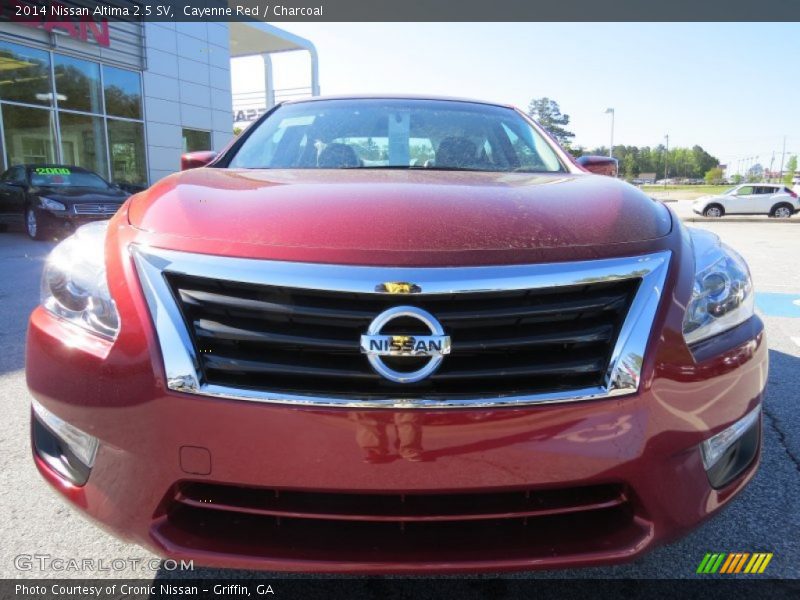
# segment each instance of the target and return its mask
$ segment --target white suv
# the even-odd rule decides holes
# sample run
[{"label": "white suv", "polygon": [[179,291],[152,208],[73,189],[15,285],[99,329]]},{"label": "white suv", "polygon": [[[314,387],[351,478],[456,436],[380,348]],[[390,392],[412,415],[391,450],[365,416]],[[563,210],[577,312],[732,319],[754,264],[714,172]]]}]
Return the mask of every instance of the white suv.
[{"label": "white suv", "polygon": [[800,202],[798,198],[798,194],[781,184],[748,183],[736,186],[720,195],[712,196],[704,196],[696,200],[693,205],[693,211],[707,217],[720,217],[724,215],[739,214],[747,215],[758,214],[765,214],[773,217],[787,218],[800,211]]}]

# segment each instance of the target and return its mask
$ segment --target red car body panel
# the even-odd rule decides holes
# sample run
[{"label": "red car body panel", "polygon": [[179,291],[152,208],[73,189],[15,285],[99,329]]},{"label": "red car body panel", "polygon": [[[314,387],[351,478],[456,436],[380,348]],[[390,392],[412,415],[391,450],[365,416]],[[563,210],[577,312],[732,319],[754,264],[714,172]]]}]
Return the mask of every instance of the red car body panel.
[{"label": "red car body panel", "polygon": [[[159,348],[127,245],[133,241],[184,250],[264,257],[308,259],[319,249],[283,247],[276,251],[264,241],[208,242],[199,226],[192,235],[147,233],[144,226],[190,231],[189,223],[176,224],[172,210],[156,208],[145,196],[124,207],[146,205],[131,227],[126,209],[113,218],[107,242],[109,281],[121,318],[121,330],[115,343],[102,340],[39,309],[32,314],[27,347],[27,380],[33,396],[63,418],[102,440],[91,478],[83,488],[68,484],[37,458],[39,470],[65,496],[119,536],[169,556],[198,559],[201,563],[240,568],[361,572],[452,572],[593,565],[633,558],[646,549],[688,531],[731,499],[752,478],[756,464],[722,491],[710,488],[697,445],[759,405],[766,379],[767,346],[762,331],[736,347],[721,347],[713,359],[697,364],[682,338],[683,307],[689,297],[693,262],[682,227],[648,242],[480,252],[522,262],[533,256],[574,260],[664,248],[673,251],[665,297],[657,315],[645,360],[640,393],[615,399],[493,410],[413,411],[421,429],[424,449],[436,460],[420,463],[401,461],[378,465],[363,462],[357,439],[361,412],[344,409],[311,409],[191,396],[166,390]],[[344,558],[266,554],[260,540],[241,540],[239,545],[204,548],[191,536],[165,529],[163,502],[175,485],[188,479],[289,490],[420,493],[565,487],[621,481],[632,490],[638,534],[593,549],[586,547],[552,556],[477,558],[472,548],[451,548],[443,561],[431,557],[429,549],[419,548],[418,561],[373,555],[369,539],[350,539],[339,554]],[[402,254],[384,250],[370,254],[364,237],[358,248],[343,248],[333,254],[338,261],[403,264]],[[179,457],[182,447],[205,447],[211,456],[211,473],[202,477],[184,472]],[[411,264],[475,264],[472,251],[443,253],[433,248],[410,259]],[[653,222],[662,208],[652,207]]]},{"label": "red car body panel", "polygon": [[[213,242],[216,254],[295,261],[370,264],[446,266],[474,265],[476,256],[494,264],[522,263],[547,250],[560,249],[565,252],[559,260],[567,260],[572,247],[594,246],[594,253],[582,253],[590,258],[613,253],[615,245],[631,245],[665,236],[673,226],[665,206],[643,197],[636,189],[606,178],[563,173],[537,175],[513,173],[338,170],[259,170],[200,168],[166,178],[132,200],[129,210],[130,223],[146,232],[154,232],[171,248],[192,248],[205,253]],[[395,256],[390,259],[376,260],[375,256]],[[636,250],[618,249],[633,254]]]},{"label": "red car body panel", "polygon": [[[721,490],[710,486],[698,445],[760,406],[767,377],[767,346],[760,320],[754,316],[731,334],[704,341],[703,360],[696,359],[682,335],[685,308],[692,294],[695,264],[688,232],[665,207],[619,181],[578,172],[544,175],[513,173],[222,169],[211,166],[170,176],[128,201],[110,223],[106,244],[107,281],[121,320],[116,341],[103,340],[39,308],[30,316],[27,351],[27,382],[34,397],[53,413],[101,441],[89,480],[81,487],[69,483],[33,454],[44,478],[70,501],[115,534],[164,555],[216,566],[294,571],[417,573],[480,571],[597,565],[633,559],[652,547],[686,533],[730,501],[754,475],[759,458]],[[159,342],[129,247],[134,244],[200,254],[340,265],[447,267],[564,262],[670,252],[669,268],[643,359],[638,393],[604,399],[502,408],[390,409],[313,408],[208,397],[168,390]],[[383,517],[394,529],[357,528],[334,531],[311,518],[295,539],[275,530],[212,531],[214,524],[175,519],[175,499],[198,481],[238,490],[268,490],[275,495],[324,494],[456,500],[459,494],[491,495],[509,492],[582,494],[588,487],[621,489],[618,499],[595,500],[594,507],[626,510],[624,527],[576,514],[507,540],[484,528],[480,536],[459,538],[460,531],[473,532],[469,515],[456,518],[452,537],[414,538],[414,528],[433,513]],[[427,461],[397,459],[376,464],[364,460],[362,440],[374,427],[415,426]],[[240,518],[262,515],[271,501],[250,505]],[[288,519],[304,515],[296,505],[284,511]],[[571,519],[581,520],[580,535],[572,531]],[[370,505],[374,522],[382,514]],[[546,505],[537,514],[549,519]]]}]

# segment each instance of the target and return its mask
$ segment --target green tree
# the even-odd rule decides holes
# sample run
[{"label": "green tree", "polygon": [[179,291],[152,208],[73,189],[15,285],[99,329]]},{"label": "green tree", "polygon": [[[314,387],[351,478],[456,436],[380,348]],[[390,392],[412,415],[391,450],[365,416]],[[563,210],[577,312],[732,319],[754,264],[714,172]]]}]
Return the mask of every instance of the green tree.
[{"label": "green tree", "polygon": [[435,153],[429,144],[421,144],[410,144],[409,153],[410,151],[410,158],[414,160],[416,165],[420,166],[424,165],[426,161],[435,159]]},{"label": "green tree", "polygon": [[621,161],[621,168],[622,176],[627,180],[633,179],[639,175],[639,169],[634,153],[627,153]]},{"label": "green tree", "polygon": [[712,168],[707,171],[704,177],[706,183],[710,185],[719,184],[723,181],[724,175],[724,171],[718,166]]},{"label": "green tree", "polygon": [[[707,152],[700,146],[696,145],[691,148],[673,148],[668,151],[664,145],[659,145],[655,147],[643,147],[615,145],[613,149],[613,156],[619,160],[621,174],[627,178],[633,178],[642,173],[655,173],[659,179],[665,177],[665,165],[667,169],[666,177],[671,178],[677,177],[699,179],[704,177],[708,171],[719,165],[719,160]],[[588,150],[581,149],[581,154],[600,155],[606,156],[610,153],[605,145]]]},{"label": "green tree", "polygon": [[529,105],[528,114],[534,119],[558,141],[563,146],[568,147],[575,134],[566,128],[570,121],[570,117],[566,114],[562,114],[559,106],[557,102],[547,97],[532,99]]},{"label": "green tree", "polygon": [[580,145],[574,145],[576,146],[571,146],[567,148],[568,151],[573,157],[578,158],[588,153],[587,152],[586,148]]},{"label": "green tree", "polygon": [[719,166],[719,160],[708,153],[700,145],[694,145],[691,151],[692,163],[694,166],[694,171],[690,177],[699,178],[713,168]]},{"label": "green tree", "polygon": [[794,175],[797,170],[798,166],[798,159],[797,155],[792,155],[789,159],[786,164],[785,175],[784,173],[783,183],[788,186],[791,186],[793,181]]}]

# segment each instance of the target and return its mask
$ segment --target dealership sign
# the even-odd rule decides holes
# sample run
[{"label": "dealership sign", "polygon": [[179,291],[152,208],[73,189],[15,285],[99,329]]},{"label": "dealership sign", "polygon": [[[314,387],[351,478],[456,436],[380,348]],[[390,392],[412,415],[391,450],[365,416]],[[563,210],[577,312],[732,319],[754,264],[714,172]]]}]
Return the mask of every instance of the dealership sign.
[{"label": "dealership sign", "polygon": [[3,5],[3,17],[14,23],[25,26],[44,30],[50,33],[61,34],[85,42],[93,42],[105,47],[111,46],[108,21],[94,21],[88,9],[68,6],[55,1],[47,4],[31,4],[21,0],[4,0]]},{"label": "dealership sign", "polygon": [[256,120],[267,111],[267,107],[257,107],[259,108],[238,109],[234,109],[233,116],[234,122],[251,122]]}]

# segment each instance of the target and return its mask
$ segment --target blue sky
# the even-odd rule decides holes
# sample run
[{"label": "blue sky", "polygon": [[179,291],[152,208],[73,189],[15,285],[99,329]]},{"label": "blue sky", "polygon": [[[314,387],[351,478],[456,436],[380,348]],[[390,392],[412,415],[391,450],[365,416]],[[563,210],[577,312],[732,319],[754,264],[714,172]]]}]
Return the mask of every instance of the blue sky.
[{"label": "blue sky", "polygon": [[[800,153],[800,24],[691,24],[515,23],[511,24],[399,23],[285,23],[278,26],[315,42],[319,55],[322,94],[393,92],[463,96],[506,102],[526,108],[531,97],[546,96],[556,99],[571,119],[570,127],[576,134],[576,143],[589,147],[609,144],[610,118],[604,112],[608,106],[616,109],[615,143],[655,146],[669,133],[671,147],[698,144],[734,168],[741,158],[758,156],[758,161],[768,168],[775,152],[774,168],[778,170],[784,134],[788,151]],[[287,56],[274,62],[278,73],[275,87],[292,87],[306,84],[305,58]],[[259,83],[256,65],[234,69],[234,92]]]}]

